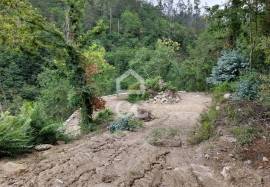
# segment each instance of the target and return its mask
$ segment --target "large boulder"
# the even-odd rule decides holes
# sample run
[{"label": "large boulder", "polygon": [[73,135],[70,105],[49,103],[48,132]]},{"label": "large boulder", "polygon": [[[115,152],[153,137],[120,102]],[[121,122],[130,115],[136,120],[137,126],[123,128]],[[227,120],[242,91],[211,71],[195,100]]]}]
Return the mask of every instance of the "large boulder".
[{"label": "large boulder", "polygon": [[80,110],[75,111],[65,122],[64,125],[63,129],[64,127],[64,132],[68,135],[72,137],[76,137],[80,135],[81,133],[80,120],[81,122],[81,115]]}]

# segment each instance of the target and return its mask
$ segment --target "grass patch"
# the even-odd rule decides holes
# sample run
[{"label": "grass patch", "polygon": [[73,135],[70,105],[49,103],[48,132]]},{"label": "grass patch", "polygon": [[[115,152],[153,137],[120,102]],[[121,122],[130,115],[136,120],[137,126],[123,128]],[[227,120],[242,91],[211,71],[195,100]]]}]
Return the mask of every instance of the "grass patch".
[{"label": "grass patch", "polygon": [[235,91],[235,87],[236,87],[235,83],[231,83],[225,82],[221,84],[220,84],[212,89],[212,91],[215,102],[223,102],[224,98],[224,94],[229,93],[231,93]]},{"label": "grass patch", "polygon": [[232,132],[236,138],[238,143],[241,145],[251,144],[258,136],[259,134],[259,130],[255,128],[251,127],[237,127],[233,128]]},{"label": "grass patch", "polygon": [[203,141],[207,140],[214,135],[215,125],[215,123],[219,113],[215,108],[216,107],[211,107],[208,111],[208,112],[203,113],[201,116],[200,124],[201,124],[193,133],[188,141],[192,144],[198,144],[202,142]]},{"label": "grass patch", "polygon": [[165,142],[163,141],[172,141],[178,137],[179,137],[179,130],[174,128],[157,128],[153,130],[152,131],[147,138],[147,142],[152,145],[161,145]]}]

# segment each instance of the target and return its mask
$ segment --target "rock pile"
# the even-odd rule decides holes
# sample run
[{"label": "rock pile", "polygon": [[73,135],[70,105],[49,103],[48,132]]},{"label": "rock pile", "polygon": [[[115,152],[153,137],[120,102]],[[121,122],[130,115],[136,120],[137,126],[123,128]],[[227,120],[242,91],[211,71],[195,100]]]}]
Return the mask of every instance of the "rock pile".
[{"label": "rock pile", "polygon": [[181,100],[181,99],[180,95],[176,92],[166,91],[168,92],[162,92],[158,93],[155,97],[149,100],[148,103],[161,104],[175,104],[180,102]]}]

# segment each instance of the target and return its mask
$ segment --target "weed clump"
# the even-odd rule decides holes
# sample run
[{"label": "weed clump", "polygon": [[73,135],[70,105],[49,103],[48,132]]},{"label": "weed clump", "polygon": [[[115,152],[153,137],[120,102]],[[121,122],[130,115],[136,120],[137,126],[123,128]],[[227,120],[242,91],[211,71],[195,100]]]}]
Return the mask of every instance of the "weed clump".
[{"label": "weed clump", "polygon": [[180,137],[179,130],[174,128],[157,128],[153,130],[152,131],[147,138],[148,143],[155,146],[164,146],[177,147],[181,146],[181,142]]}]

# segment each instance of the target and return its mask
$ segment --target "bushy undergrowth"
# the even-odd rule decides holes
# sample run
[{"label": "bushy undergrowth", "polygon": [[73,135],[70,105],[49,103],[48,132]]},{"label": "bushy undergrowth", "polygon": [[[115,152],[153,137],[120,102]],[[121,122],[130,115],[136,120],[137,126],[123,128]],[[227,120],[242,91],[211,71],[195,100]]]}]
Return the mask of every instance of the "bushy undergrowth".
[{"label": "bushy undergrowth", "polygon": [[28,131],[29,129],[30,131],[30,124],[31,120],[27,117],[25,117],[21,115],[17,117],[13,116],[12,116],[8,113],[2,113],[0,117],[0,157],[3,156],[10,156],[24,152],[30,149],[31,147],[31,136],[29,136]]},{"label": "bushy undergrowth", "polygon": [[54,144],[58,140],[62,140],[67,141],[68,139],[64,134],[64,133],[59,130],[61,125],[60,124],[50,123],[50,121],[44,118],[43,114],[40,110],[38,105],[29,103],[25,103],[21,109],[21,111],[18,115],[14,116],[7,113],[1,114],[0,121],[0,155],[5,156],[10,156],[18,154],[24,152],[28,151],[32,146],[43,143],[47,143]]},{"label": "bushy undergrowth", "polygon": [[249,101],[255,100],[259,98],[260,81],[258,75],[259,74],[254,73],[250,73],[241,77],[239,82],[238,85],[236,92],[236,99],[245,100],[251,100]]},{"label": "bushy undergrowth", "polygon": [[109,109],[105,109],[105,110],[100,111],[95,118],[94,121],[97,125],[102,125],[107,124],[113,121],[114,117],[114,113]]},{"label": "bushy undergrowth", "polygon": [[108,128],[110,131],[111,132],[113,133],[117,131],[135,131],[137,129],[142,127],[143,125],[144,124],[140,121],[136,119],[132,116],[131,115],[127,115],[127,116],[122,117],[111,123]]},{"label": "bushy undergrowth", "polygon": [[257,129],[253,127],[234,127],[232,131],[237,140],[237,141],[240,145],[244,145],[252,143],[255,138],[258,137],[258,129]]}]

